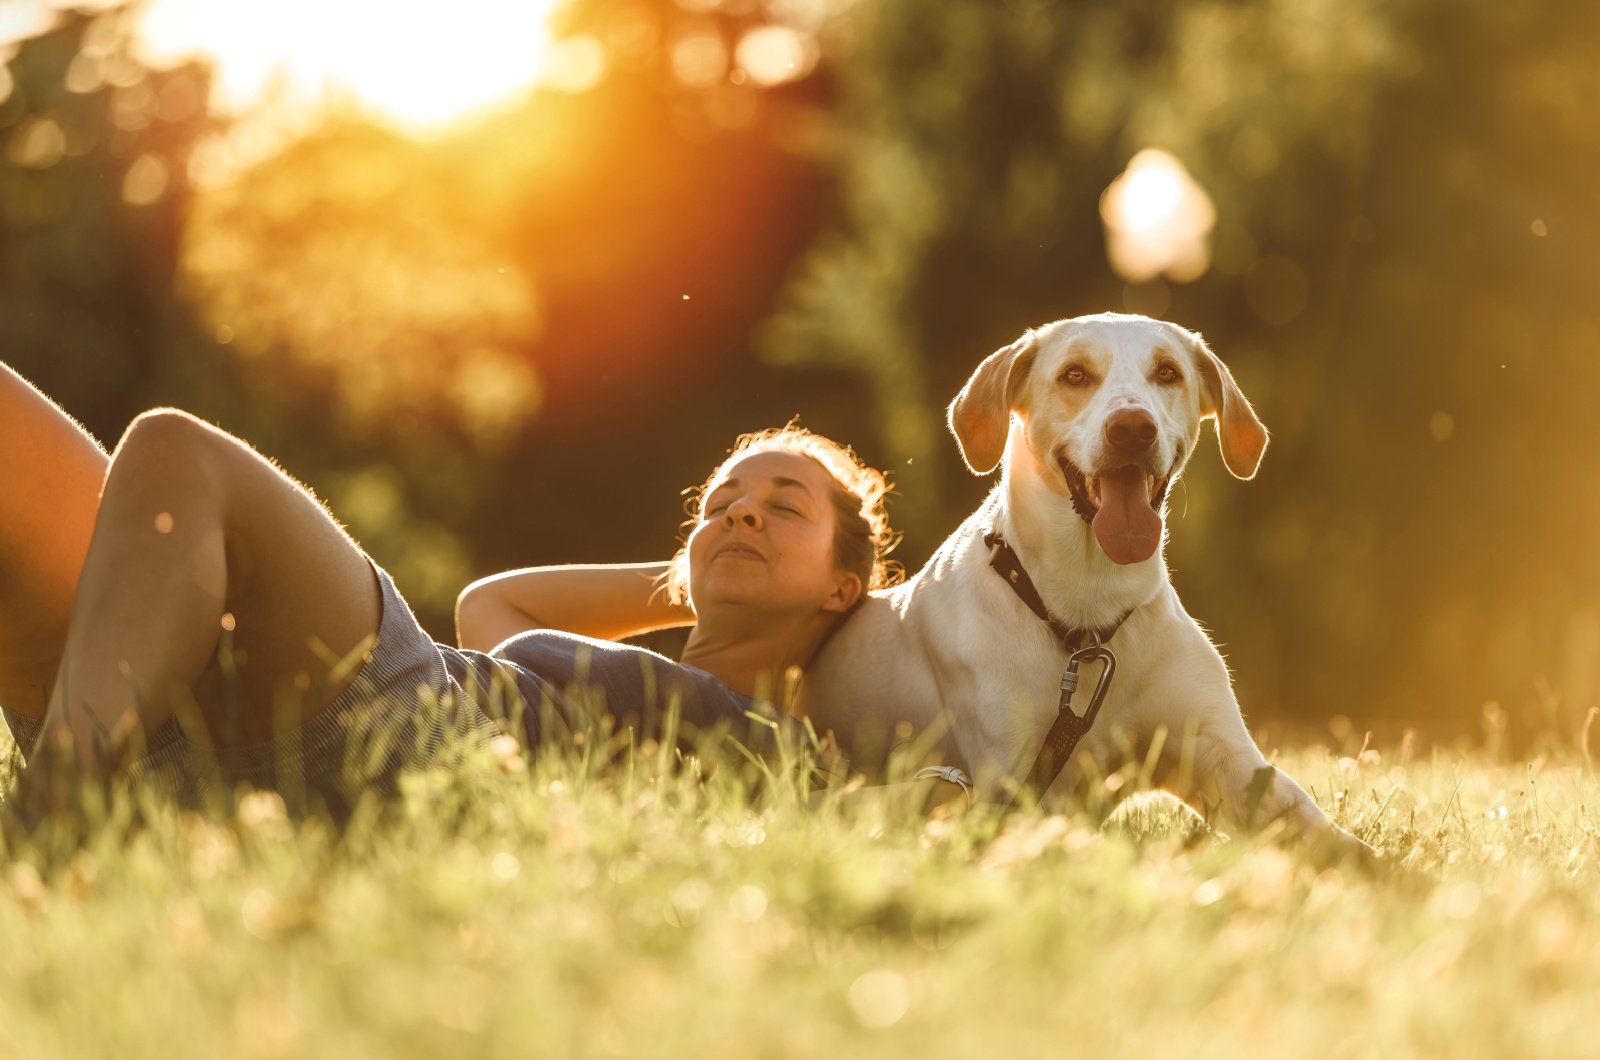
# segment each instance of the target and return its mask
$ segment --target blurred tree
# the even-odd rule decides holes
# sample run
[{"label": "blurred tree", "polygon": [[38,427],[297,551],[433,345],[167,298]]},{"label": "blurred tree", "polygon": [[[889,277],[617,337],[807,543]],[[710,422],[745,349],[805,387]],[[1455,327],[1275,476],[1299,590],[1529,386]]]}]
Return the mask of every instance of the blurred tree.
[{"label": "blurred tree", "polygon": [[513,350],[536,340],[540,323],[533,287],[482,233],[464,225],[450,205],[455,188],[437,179],[424,152],[407,141],[364,125],[329,124],[200,197],[185,255],[190,290],[220,344],[232,344],[244,358],[286,357],[325,373],[355,427],[370,433],[381,423],[408,429],[421,416],[439,416],[458,425],[482,451],[498,450],[538,407],[538,379]]},{"label": "blurred tree", "polygon": [[60,400],[101,437],[114,440],[131,414],[152,398],[162,371],[162,349],[173,333],[171,297],[181,235],[191,196],[185,172],[191,148],[211,125],[204,104],[210,76],[194,65],[161,72],[147,71],[130,57],[114,15],[100,20],[69,13],[54,30],[26,43],[10,63],[12,91],[0,104],[0,134],[6,146],[0,162],[0,349],[11,364]]},{"label": "blurred tree", "polygon": [[[481,483],[457,439],[425,424],[398,445],[386,446],[341,428],[332,403],[284,365],[240,363],[219,356],[221,336],[199,322],[179,290],[184,241],[197,202],[189,171],[196,150],[223,129],[207,110],[210,73],[196,64],[163,71],[147,69],[130,53],[126,15],[114,10],[95,16],[67,12],[51,31],[23,43],[9,65],[12,88],[0,107],[5,156],[0,162],[0,354],[111,445],[134,415],[156,404],[187,407],[248,438],[323,495],[342,505],[375,557],[392,568],[444,636],[453,599],[472,571],[469,550],[451,526],[450,514],[464,515],[463,497]],[[417,516],[416,509],[440,497],[444,521]]]},{"label": "blurred tree", "polygon": [[[109,440],[143,406],[180,403],[249,438],[317,491],[396,578],[435,636],[450,636],[452,597],[472,575],[504,565],[671,554],[682,516],[681,490],[699,481],[738,434],[806,413],[810,424],[837,431],[864,419],[853,388],[828,373],[795,376],[751,362],[747,330],[769,305],[789,260],[811,233],[825,171],[790,132],[813,112],[815,45],[799,30],[757,13],[599,0],[571,8],[569,37],[558,43],[547,86],[485,117],[420,141],[398,136],[337,101],[319,115],[288,115],[272,100],[236,121],[201,121],[159,171],[136,152],[116,188],[94,184],[40,230],[76,249],[51,275],[70,286],[93,274],[116,237],[104,229],[84,230],[80,212],[120,218],[160,203],[171,223],[158,234],[135,228],[126,253],[159,257],[164,272],[107,276],[92,302],[131,302],[162,328],[107,321],[102,345],[77,341],[59,325],[73,310],[60,302],[34,308],[29,291],[50,281],[38,268],[10,288],[17,322],[37,311],[39,343],[6,354]],[[37,109],[102,51],[142,107],[164,100],[163,74],[141,68],[124,47],[128,22],[115,12],[92,19],[71,15],[52,33],[24,43],[14,65]],[[61,197],[68,172],[56,167],[35,181],[42,195]],[[94,385],[117,378],[100,410],[66,376]],[[102,102],[106,122],[122,120],[113,96]],[[195,112],[205,115],[204,79]]]}]

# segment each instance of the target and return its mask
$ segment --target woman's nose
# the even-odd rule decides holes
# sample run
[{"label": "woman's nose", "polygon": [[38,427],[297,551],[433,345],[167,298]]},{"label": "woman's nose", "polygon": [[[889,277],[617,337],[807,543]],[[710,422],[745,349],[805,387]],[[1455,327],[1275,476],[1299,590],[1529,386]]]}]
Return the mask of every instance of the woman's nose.
[{"label": "woman's nose", "polygon": [[751,529],[760,529],[760,516],[757,508],[753,505],[740,500],[732,503],[725,509],[724,519],[730,526],[741,525]]}]

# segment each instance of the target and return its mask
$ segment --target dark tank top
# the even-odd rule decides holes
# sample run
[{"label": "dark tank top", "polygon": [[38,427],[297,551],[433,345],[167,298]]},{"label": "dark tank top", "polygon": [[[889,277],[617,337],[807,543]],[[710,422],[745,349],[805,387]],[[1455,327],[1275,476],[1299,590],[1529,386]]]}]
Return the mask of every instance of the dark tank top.
[{"label": "dark tank top", "polygon": [[543,730],[552,720],[576,732],[609,715],[617,729],[631,726],[644,737],[659,739],[670,715],[676,719],[678,740],[692,745],[697,736],[722,730],[759,754],[775,753],[780,738],[797,749],[804,738],[803,726],[795,719],[735,690],[709,673],[643,648],[551,630],[534,630],[509,639],[487,654],[439,645],[449,673],[491,716],[510,717],[520,708],[522,725],[532,747],[553,735]]}]

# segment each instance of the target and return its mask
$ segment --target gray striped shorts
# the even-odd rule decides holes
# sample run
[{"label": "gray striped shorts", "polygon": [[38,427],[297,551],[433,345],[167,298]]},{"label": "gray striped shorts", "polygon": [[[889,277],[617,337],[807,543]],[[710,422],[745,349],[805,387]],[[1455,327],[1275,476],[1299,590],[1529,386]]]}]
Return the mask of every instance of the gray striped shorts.
[{"label": "gray striped shorts", "polygon": [[[362,791],[372,789],[387,796],[396,793],[400,773],[437,762],[442,754],[467,752],[501,731],[472,695],[448,674],[440,646],[423,630],[386,571],[372,563],[381,592],[381,616],[377,639],[351,684],[330,703],[298,727],[261,744],[214,748],[185,729],[174,715],[147,737],[145,754],[126,768],[129,781],[166,790],[184,801],[194,801],[218,784],[231,788],[242,782],[258,789],[315,793],[332,809],[350,808]],[[4,710],[4,716],[20,749],[29,754],[38,738],[42,723]]]}]

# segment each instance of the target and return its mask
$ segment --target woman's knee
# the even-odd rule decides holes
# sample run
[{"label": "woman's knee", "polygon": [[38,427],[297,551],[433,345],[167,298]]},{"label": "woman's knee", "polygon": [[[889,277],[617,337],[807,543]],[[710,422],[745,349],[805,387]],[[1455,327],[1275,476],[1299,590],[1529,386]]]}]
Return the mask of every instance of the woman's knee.
[{"label": "woman's knee", "polygon": [[118,449],[134,444],[166,444],[189,441],[213,433],[217,430],[192,414],[178,408],[162,407],[148,410],[136,416],[124,433]]},{"label": "woman's knee", "polygon": [[130,465],[155,464],[163,472],[186,470],[205,472],[214,469],[228,436],[191,414],[175,408],[158,408],[143,413],[135,418],[124,433],[113,455],[112,472],[122,469],[125,474]]}]

